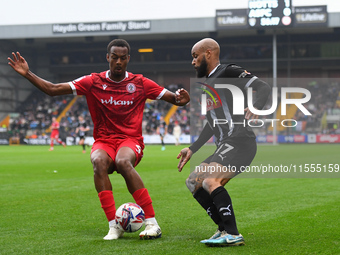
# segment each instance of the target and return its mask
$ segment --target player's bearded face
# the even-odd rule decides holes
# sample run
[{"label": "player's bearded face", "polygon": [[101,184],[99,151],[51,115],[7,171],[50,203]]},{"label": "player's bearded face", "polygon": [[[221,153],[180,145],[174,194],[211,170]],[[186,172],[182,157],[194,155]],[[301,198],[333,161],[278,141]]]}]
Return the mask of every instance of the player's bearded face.
[{"label": "player's bearded face", "polygon": [[207,64],[205,56],[203,54],[203,57],[200,65],[196,67],[197,77],[200,78],[205,77],[207,72]]}]

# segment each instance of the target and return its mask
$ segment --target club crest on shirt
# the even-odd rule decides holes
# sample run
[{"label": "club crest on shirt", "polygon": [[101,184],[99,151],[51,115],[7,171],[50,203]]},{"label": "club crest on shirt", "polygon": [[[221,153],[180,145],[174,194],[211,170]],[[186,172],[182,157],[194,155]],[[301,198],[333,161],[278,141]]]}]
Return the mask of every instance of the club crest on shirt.
[{"label": "club crest on shirt", "polygon": [[130,93],[132,93],[136,91],[136,86],[132,83],[128,83],[126,86],[126,90]]},{"label": "club crest on shirt", "polygon": [[207,111],[208,111],[218,108],[222,106],[218,98],[214,97],[215,100],[214,100],[210,98],[208,98],[206,102],[207,104]]}]

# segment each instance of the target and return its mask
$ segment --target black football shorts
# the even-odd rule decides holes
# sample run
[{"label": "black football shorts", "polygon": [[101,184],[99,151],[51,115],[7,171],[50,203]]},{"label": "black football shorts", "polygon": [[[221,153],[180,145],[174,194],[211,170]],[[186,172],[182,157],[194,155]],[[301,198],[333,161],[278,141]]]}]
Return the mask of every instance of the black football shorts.
[{"label": "black football shorts", "polygon": [[[246,167],[250,165],[256,154],[257,148],[256,140],[253,138],[243,137],[241,138],[229,138],[225,139],[222,143],[220,143],[214,153],[202,162],[203,163],[209,164],[214,162],[222,165],[222,169],[215,169],[213,170],[220,173],[227,172],[233,172],[237,175],[246,169]],[[211,168],[210,171],[213,171]]]}]

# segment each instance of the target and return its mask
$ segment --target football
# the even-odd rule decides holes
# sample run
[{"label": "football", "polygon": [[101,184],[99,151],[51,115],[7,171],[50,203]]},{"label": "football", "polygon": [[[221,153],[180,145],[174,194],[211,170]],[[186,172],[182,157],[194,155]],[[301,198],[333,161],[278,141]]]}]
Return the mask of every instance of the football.
[{"label": "football", "polygon": [[116,213],[116,219],[118,223],[122,228],[125,232],[133,232],[137,231],[143,226],[145,218],[145,215],[143,209],[138,205],[134,203],[129,202],[129,203],[122,204],[117,210]]}]

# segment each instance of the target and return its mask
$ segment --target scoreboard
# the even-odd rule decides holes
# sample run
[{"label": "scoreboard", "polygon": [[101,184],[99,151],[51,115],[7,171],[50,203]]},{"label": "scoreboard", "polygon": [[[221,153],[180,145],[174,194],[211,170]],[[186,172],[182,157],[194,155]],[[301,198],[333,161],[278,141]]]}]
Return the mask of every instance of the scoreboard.
[{"label": "scoreboard", "polygon": [[286,27],[292,25],[292,9],[291,0],[249,0],[248,5],[248,23],[250,27],[258,28],[269,27]]}]

